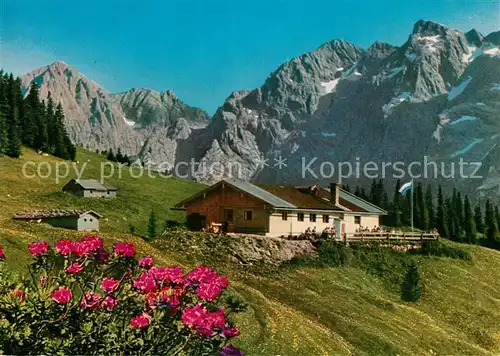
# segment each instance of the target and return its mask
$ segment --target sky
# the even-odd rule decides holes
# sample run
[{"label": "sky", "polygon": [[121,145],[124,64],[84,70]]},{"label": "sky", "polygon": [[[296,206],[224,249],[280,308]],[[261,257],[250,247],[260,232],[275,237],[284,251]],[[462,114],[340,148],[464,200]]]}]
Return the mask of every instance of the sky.
[{"label": "sky", "polygon": [[406,41],[415,22],[420,19],[432,20],[464,31],[475,28],[486,34],[500,29],[500,0],[463,1],[457,0],[407,1],[387,0],[383,1],[291,0],[142,0],[92,0],[82,1],[40,0],[0,0],[0,25],[1,29],[0,68],[18,75],[59,60],[66,62],[111,92],[120,92],[135,88],[150,88],[160,91],[171,89],[188,105],[201,107],[212,114],[234,90],[251,89],[262,85],[268,75],[282,63],[333,39],[343,38],[365,49],[378,39],[399,46]]}]

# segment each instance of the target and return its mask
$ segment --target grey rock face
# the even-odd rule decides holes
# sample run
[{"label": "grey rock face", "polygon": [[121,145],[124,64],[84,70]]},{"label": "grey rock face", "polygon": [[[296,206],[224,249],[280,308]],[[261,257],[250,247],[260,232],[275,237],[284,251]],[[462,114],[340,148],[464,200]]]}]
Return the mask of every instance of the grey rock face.
[{"label": "grey rock face", "polygon": [[[312,182],[327,183],[338,179],[337,162],[393,162],[421,162],[425,156],[448,167],[460,160],[482,163],[479,179],[441,179],[440,183],[457,186],[466,192],[481,196],[500,197],[500,159],[500,31],[484,36],[474,30],[465,33],[422,19],[416,23],[406,42],[400,48],[378,41],[365,50],[343,40],[333,40],[282,65],[267,78],[261,88],[233,92],[219,108],[210,121],[202,110],[185,105],[170,91],[161,93],[146,89],[135,89],[119,94],[110,94],[69,67],[60,64],[42,68],[24,77],[26,85],[33,80],[42,84],[42,95],[51,90],[55,99],[60,99],[68,117],[67,125],[75,141],[101,148],[117,147],[157,166],[166,161],[173,168],[191,161],[197,163],[179,172],[195,179],[212,182],[225,176],[238,174],[239,178],[277,183],[307,184]],[[325,168],[321,176],[321,162],[332,163],[337,170],[331,176]],[[316,175],[303,172],[303,159],[306,163],[316,159],[311,167]],[[278,169],[275,165],[279,157],[286,160],[286,166]],[[371,180],[361,175],[356,183]],[[473,167],[469,164],[464,173],[471,173]]]},{"label": "grey rock face", "polygon": [[66,115],[66,125],[71,138],[74,142],[92,150],[121,149],[123,153],[130,155],[138,155],[141,160],[151,162],[152,168],[156,168],[162,163],[174,164],[177,141],[186,139],[191,134],[191,128],[198,128],[206,126],[208,122],[208,116],[203,110],[185,105],[171,90],[162,93],[147,89],[132,89],[125,93],[111,94],[73,68],[62,62],[57,62],[51,65],[43,67],[21,77],[23,86],[27,91],[32,81],[40,85],[40,98],[46,98],[49,91],[56,102],[60,102]]}]

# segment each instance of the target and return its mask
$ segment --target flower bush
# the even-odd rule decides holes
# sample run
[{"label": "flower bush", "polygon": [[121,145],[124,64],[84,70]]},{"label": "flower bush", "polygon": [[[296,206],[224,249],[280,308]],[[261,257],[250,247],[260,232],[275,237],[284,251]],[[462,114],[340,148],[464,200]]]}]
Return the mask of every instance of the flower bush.
[{"label": "flower bush", "polygon": [[[242,304],[235,299],[222,295],[228,284],[227,279],[206,266],[199,266],[185,275],[180,267],[156,266],[152,256],[146,256],[137,261],[134,244],[124,242],[116,243],[110,254],[104,247],[102,239],[96,236],[88,236],[78,241],[60,239],[52,249],[45,241],[31,243],[28,248],[34,259],[29,268],[30,278],[16,284],[13,279],[3,273],[0,264],[0,354],[97,354],[226,355],[244,355],[228,342],[240,333],[231,320],[232,313],[242,310]],[[0,262],[6,258],[0,245]]]}]

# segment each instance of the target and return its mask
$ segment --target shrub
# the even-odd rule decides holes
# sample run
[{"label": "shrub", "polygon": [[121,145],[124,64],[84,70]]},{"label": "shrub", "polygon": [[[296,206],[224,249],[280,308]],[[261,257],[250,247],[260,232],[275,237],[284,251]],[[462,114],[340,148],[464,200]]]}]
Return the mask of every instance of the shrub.
[{"label": "shrub", "polygon": [[323,265],[332,267],[348,265],[351,261],[353,257],[352,250],[347,246],[345,244],[328,241],[319,241],[317,247],[318,256],[319,260]]},{"label": "shrub", "polygon": [[[239,331],[232,323],[230,314],[242,310],[241,305],[233,297],[225,307],[221,304],[228,280],[206,266],[199,266],[185,275],[180,267],[156,266],[152,257],[148,256],[136,261],[134,244],[122,242],[115,244],[111,253],[104,248],[102,239],[94,236],[84,238],[78,241],[59,240],[53,248],[43,241],[30,244],[29,249],[35,261],[29,266],[30,279],[17,284],[0,269],[0,354],[159,354],[166,355],[183,354],[212,355],[218,352],[222,355],[243,355],[240,351],[228,344],[228,340],[238,335]],[[0,246],[0,261],[5,258],[4,251]]]},{"label": "shrub", "polygon": [[461,248],[448,245],[446,245],[438,241],[424,241],[420,249],[414,251],[417,253],[430,256],[447,257],[455,259],[460,259],[468,261],[472,261],[472,256],[470,252]]}]

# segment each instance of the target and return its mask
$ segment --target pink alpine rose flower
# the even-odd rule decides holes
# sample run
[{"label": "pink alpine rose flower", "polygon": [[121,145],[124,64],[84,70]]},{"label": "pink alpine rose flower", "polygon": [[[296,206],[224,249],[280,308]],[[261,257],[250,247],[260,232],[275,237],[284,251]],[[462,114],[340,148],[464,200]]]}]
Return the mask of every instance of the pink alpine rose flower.
[{"label": "pink alpine rose flower", "polygon": [[72,274],[77,274],[84,270],[84,264],[82,263],[74,262],[65,269],[66,272]]},{"label": "pink alpine rose flower", "polygon": [[143,256],[139,261],[139,266],[146,269],[150,268],[154,266],[154,261],[152,257],[150,256]]},{"label": "pink alpine rose flower", "polygon": [[51,299],[57,303],[60,304],[64,305],[69,303],[72,299],[72,292],[70,289],[63,286],[60,286],[59,288],[51,293]]},{"label": "pink alpine rose flower", "polygon": [[132,316],[130,323],[130,327],[135,328],[141,329],[146,327],[149,326],[150,322],[150,316],[148,313],[144,313],[133,317]]},{"label": "pink alpine rose flower", "polygon": [[101,283],[101,289],[107,293],[111,293],[117,290],[119,286],[119,281],[111,277],[107,277],[103,279]]},{"label": "pink alpine rose flower", "polygon": [[2,246],[0,246],[0,260],[5,260],[5,256],[4,251]]},{"label": "pink alpine rose flower", "polygon": [[174,283],[179,284],[183,282],[182,268],[178,267],[167,267],[161,266],[159,267],[154,267],[149,270],[150,275],[152,275],[156,281],[163,283]]},{"label": "pink alpine rose flower", "polygon": [[114,310],[118,303],[118,299],[114,298],[110,296],[106,296],[102,301],[101,304],[101,308],[106,310],[108,311],[112,311]]},{"label": "pink alpine rose flower", "polygon": [[48,252],[48,243],[45,241],[40,241],[38,242],[34,242],[28,245],[28,249],[33,256],[40,256]]},{"label": "pink alpine rose flower", "polygon": [[121,257],[128,257],[132,258],[134,257],[136,252],[135,249],[134,245],[132,243],[122,242],[117,242],[113,247],[113,252],[117,255]]},{"label": "pink alpine rose flower", "polygon": [[233,327],[225,328],[223,329],[221,333],[222,336],[228,339],[231,338],[235,337],[239,335],[240,335],[240,331],[238,330],[236,326],[231,326]]},{"label": "pink alpine rose flower", "polygon": [[70,240],[64,239],[60,239],[60,240],[56,242],[55,247],[56,253],[57,253],[64,256],[70,255],[73,251],[74,247],[74,242]]},{"label": "pink alpine rose flower", "polygon": [[138,278],[133,281],[133,287],[137,289],[143,293],[148,293],[157,289],[157,285],[155,279],[148,273],[143,272]]},{"label": "pink alpine rose flower", "polygon": [[201,283],[196,290],[197,295],[204,300],[210,302],[214,301],[217,297],[221,294],[222,290],[217,283],[213,282],[209,283]]},{"label": "pink alpine rose flower", "polygon": [[101,296],[98,293],[94,292],[86,292],[80,303],[80,307],[84,310],[93,310],[97,308],[98,307],[101,300]]}]

